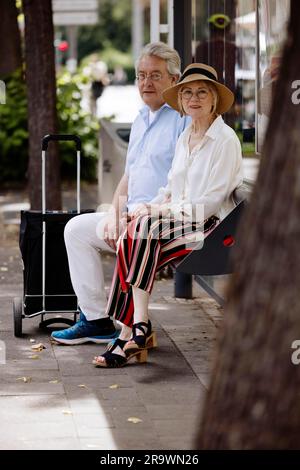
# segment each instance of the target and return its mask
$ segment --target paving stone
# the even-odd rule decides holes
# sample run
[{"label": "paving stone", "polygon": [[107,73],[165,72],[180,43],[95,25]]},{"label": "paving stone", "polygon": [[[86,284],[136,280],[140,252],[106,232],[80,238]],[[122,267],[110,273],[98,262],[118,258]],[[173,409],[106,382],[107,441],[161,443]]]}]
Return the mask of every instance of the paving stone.
[{"label": "paving stone", "polygon": [[120,450],[120,446],[119,445],[111,434],[106,433],[105,435],[100,438],[91,437],[89,438],[81,438],[80,440],[81,450],[89,450],[93,451],[100,450]]},{"label": "paving stone", "polygon": [[15,396],[2,396],[1,400],[0,421],[4,427],[5,422],[9,425],[15,424],[30,423],[35,426],[38,422],[55,422],[60,425],[60,424],[65,422],[65,415],[62,413],[69,408],[68,402],[65,395],[36,395],[26,396],[19,395]]},{"label": "paving stone", "polygon": [[[71,347],[50,344],[49,338],[51,330],[39,330],[40,317],[23,319],[24,336],[16,339],[13,334],[12,297],[22,295],[22,272],[16,233],[11,240],[6,239],[7,246],[0,246],[0,264],[9,267],[1,280],[0,293],[0,339],[5,341],[7,352],[7,363],[0,366],[0,449],[69,449],[112,450],[191,449],[194,444],[195,429],[209,382],[213,353],[216,344],[217,328],[222,320],[223,311],[198,286],[194,286],[195,298],[188,300],[173,298],[173,280],[156,281],[150,304],[150,317],[158,339],[158,348],[150,350],[147,363],[139,364],[132,359],[126,367],[118,369],[96,368],[91,363],[95,355],[103,354],[107,345],[88,344]],[[104,259],[106,287],[108,291],[115,258],[107,255]],[[37,354],[31,350],[30,338],[43,343],[48,348]],[[139,418],[142,422],[132,423],[127,418]],[[23,382],[21,377],[31,377],[31,381]],[[29,359],[36,354],[39,359]]]},{"label": "paving stone", "polygon": [[64,388],[61,383],[57,384],[42,383],[35,381],[30,381],[29,383],[25,383],[21,380],[15,384],[9,383],[4,383],[0,385],[0,396],[15,395],[38,395],[45,394],[49,395],[56,394],[64,394]]},{"label": "paving stone", "polygon": [[152,405],[146,404],[146,408],[149,414],[154,421],[161,419],[171,420],[174,419],[182,419],[193,418],[197,415],[199,411],[199,407],[196,405],[191,405],[187,406],[185,402],[184,404],[166,405]]},{"label": "paving stone", "polygon": [[[112,375],[108,375],[88,376],[80,376],[80,378],[71,376],[64,376],[63,381],[65,385],[71,385],[79,387],[81,385],[85,385],[89,389],[93,389],[94,387],[103,389],[112,390],[117,384],[117,388],[132,387],[135,385],[132,379],[126,374],[116,373]],[[112,385],[112,389],[110,388]]]},{"label": "paving stone", "polygon": [[31,440],[37,439],[56,438],[76,438],[76,429],[73,422],[72,415],[65,415],[65,422],[58,424],[52,421],[48,422],[43,420],[42,421],[19,423],[18,426],[7,426],[5,430],[5,439],[9,440],[19,439],[23,441],[29,438]]},{"label": "paving stone", "polygon": [[0,450],[80,450],[81,448],[80,440],[77,438],[64,438],[54,439],[56,438],[34,439],[35,440],[25,438],[21,439],[16,438],[15,440],[8,439],[4,438],[4,440],[0,439]]},{"label": "paving stone", "polygon": [[194,437],[190,435],[188,436],[184,436],[184,435],[181,437],[172,437],[168,436],[160,437],[160,441],[161,449],[168,450],[191,450],[195,447],[193,447],[194,441]]}]

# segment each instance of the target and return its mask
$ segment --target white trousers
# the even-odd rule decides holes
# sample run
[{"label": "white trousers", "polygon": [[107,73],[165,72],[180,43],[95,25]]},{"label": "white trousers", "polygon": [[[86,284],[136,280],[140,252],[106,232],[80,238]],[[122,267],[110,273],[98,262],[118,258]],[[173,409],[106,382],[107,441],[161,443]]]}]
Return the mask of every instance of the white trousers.
[{"label": "white trousers", "polygon": [[66,225],[64,235],[68,257],[71,280],[75,292],[78,298],[78,304],[88,320],[94,320],[104,318],[107,304],[107,298],[104,285],[104,277],[101,257],[103,252],[114,252],[99,235],[101,228],[105,222],[107,214],[106,212],[98,212],[89,214],[82,214],[71,219]]}]

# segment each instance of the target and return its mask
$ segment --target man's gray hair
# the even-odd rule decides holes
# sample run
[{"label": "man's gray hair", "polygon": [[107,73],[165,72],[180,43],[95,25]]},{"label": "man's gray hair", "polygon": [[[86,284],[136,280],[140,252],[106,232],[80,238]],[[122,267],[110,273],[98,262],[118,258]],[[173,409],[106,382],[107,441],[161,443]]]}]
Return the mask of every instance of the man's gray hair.
[{"label": "man's gray hair", "polygon": [[138,72],[139,63],[143,57],[148,56],[154,56],[162,59],[166,61],[167,67],[168,72],[172,75],[181,75],[181,60],[179,55],[177,51],[166,44],[162,42],[154,42],[146,45],[142,50],[136,62],[135,66],[136,68],[136,72]]}]

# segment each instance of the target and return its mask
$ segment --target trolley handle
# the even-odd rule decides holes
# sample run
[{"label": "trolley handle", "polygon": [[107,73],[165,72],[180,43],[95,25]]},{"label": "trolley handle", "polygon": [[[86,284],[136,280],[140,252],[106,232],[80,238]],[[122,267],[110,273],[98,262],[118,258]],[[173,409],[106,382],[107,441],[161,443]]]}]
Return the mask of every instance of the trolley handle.
[{"label": "trolley handle", "polygon": [[46,212],[46,161],[45,163],[46,157],[46,152],[48,148],[48,143],[51,141],[73,141],[76,143],[77,157],[77,213],[80,214],[80,169],[81,147],[81,140],[79,136],[70,134],[48,134],[43,137],[42,142],[42,213],[45,214]]},{"label": "trolley handle", "polygon": [[46,151],[48,148],[48,143],[51,141],[74,141],[76,144],[76,149],[77,151],[81,151],[81,140],[79,136],[70,134],[48,134],[43,137],[42,142],[42,151]]}]

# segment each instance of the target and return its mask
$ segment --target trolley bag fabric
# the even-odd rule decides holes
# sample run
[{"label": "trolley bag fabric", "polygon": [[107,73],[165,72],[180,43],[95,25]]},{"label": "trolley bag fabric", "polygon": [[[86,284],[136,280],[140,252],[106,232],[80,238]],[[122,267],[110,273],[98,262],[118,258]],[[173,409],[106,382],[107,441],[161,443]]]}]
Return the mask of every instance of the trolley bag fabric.
[{"label": "trolley bag fabric", "polygon": [[[77,310],[77,298],[72,287],[69,270],[67,254],[64,241],[64,230],[65,226],[70,219],[78,215],[77,211],[62,212],[58,211],[48,211],[44,214],[38,211],[21,211],[20,241],[20,247],[23,263],[24,308],[24,314],[27,315],[43,310],[42,279],[42,237],[43,233],[42,222],[45,221],[46,225],[45,250],[45,310],[50,311]],[[80,213],[94,212],[92,210],[87,210]]]}]

